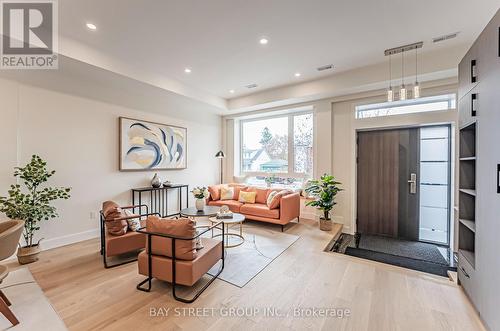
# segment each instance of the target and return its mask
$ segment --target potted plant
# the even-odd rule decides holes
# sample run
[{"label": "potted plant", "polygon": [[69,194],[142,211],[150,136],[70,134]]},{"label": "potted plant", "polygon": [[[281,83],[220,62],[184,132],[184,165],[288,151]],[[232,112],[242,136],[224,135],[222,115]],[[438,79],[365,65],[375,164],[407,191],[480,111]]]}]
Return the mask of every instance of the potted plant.
[{"label": "potted plant", "polygon": [[207,188],[205,187],[196,187],[191,191],[196,199],[195,204],[196,209],[199,211],[203,211],[205,206],[206,201],[205,201],[209,196],[209,192]]},{"label": "potted plant", "polygon": [[23,234],[24,242],[24,246],[19,246],[17,254],[18,260],[20,264],[25,264],[37,261],[40,250],[39,245],[41,239],[36,242],[33,240],[36,231],[40,229],[39,223],[43,220],[48,220],[58,216],[56,208],[50,204],[51,202],[58,199],[69,199],[70,188],[61,188],[43,187],[44,183],[55,174],[55,171],[49,171],[46,166],[46,162],[36,155],[33,155],[30,162],[25,167],[15,167],[14,176],[20,179],[25,189],[23,191],[20,184],[12,185],[8,193],[9,197],[0,197],[0,212],[5,213],[8,218],[24,220],[25,222]]},{"label": "potted plant", "polygon": [[304,190],[315,199],[306,203],[307,206],[313,206],[322,211],[323,215],[320,219],[320,229],[324,231],[330,231],[332,228],[332,221],[330,217],[330,212],[336,203],[335,198],[338,192],[343,190],[338,186],[342,183],[335,181],[334,176],[325,174],[318,180],[310,180],[308,187]]}]

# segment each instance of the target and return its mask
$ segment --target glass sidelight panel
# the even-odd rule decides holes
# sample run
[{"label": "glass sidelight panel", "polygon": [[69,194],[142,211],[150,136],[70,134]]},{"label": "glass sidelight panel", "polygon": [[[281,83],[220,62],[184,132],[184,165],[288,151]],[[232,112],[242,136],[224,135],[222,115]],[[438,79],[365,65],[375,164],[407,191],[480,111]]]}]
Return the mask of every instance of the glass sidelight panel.
[{"label": "glass sidelight panel", "polygon": [[449,234],[450,182],[450,128],[447,126],[438,126],[436,127],[421,128],[420,133],[420,207],[419,240],[448,244],[449,238]]}]

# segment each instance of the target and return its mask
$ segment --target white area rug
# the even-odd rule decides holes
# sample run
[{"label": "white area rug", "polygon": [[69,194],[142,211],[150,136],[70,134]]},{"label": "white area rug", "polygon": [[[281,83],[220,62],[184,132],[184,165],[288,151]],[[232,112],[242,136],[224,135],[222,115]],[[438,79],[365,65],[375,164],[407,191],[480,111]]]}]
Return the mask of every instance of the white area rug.
[{"label": "white area rug", "polygon": [[[226,249],[225,267],[219,278],[238,287],[243,287],[295,242],[299,239],[299,236],[280,232],[279,227],[265,224],[256,224],[245,222],[243,225],[243,235],[246,241],[240,246]],[[213,275],[219,270],[219,263],[208,272]],[[239,229],[239,225],[234,225],[229,229],[233,232],[238,233]]]},{"label": "white area rug", "polygon": [[49,330],[54,331],[67,330],[65,325],[45,296],[31,274],[28,268],[21,268],[10,272],[6,279],[0,284],[0,287],[12,304],[10,308],[21,323],[14,327],[1,313],[0,315],[0,330],[18,331],[19,330]]}]

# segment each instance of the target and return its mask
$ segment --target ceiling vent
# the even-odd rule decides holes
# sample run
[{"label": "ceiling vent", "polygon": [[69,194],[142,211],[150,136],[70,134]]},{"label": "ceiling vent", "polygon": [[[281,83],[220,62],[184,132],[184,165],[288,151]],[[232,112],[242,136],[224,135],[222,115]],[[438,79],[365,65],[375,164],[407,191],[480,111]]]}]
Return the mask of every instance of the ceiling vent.
[{"label": "ceiling vent", "polygon": [[255,84],[250,84],[245,86],[246,88],[251,89],[256,88],[258,85],[254,83]]},{"label": "ceiling vent", "polygon": [[434,38],[433,39],[433,43],[436,43],[448,40],[457,37],[458,33],[457,31],[456,33],[454,33],[438,37]]},{"label": "ceiling vent", "polygon": [[333,65],[331,64],[327,65],[325,65],[317,68],[317,71],[321,71],[333,69]]}]

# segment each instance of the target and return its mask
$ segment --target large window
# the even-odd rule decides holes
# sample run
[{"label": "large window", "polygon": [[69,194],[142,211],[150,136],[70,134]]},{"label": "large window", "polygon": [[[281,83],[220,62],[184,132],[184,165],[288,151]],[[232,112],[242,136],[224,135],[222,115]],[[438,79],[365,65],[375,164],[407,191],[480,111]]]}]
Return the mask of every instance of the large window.
[{"label": "large window", "polygon": [[244,120],[241,123],[241,173],[256,176],[262,180],[275,181],[294,181],[290,178],[305,178],[312,177],[313,173],[313,112],[258,119]]},{"label": "large window", "polygon": [[426,112],[447,110],[456,109],[456,94],[448,94],[444,95],[441,95],[401,101],[389,102],[373,104],[361,105],[356,107],[356,118],[359,119],[385,116],[400,115],[404,114]]}]

